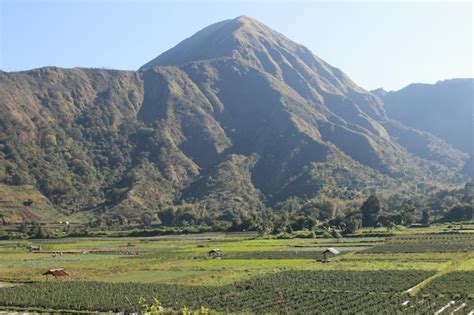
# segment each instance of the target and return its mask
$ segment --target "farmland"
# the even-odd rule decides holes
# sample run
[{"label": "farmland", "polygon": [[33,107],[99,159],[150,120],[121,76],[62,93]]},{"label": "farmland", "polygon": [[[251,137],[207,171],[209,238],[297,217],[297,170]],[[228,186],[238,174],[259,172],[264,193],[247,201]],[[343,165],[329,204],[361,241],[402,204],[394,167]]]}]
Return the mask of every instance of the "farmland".
[{"label": "farmland", "polygon": [[474,251],[474,243],[472,240],[472,236],[468,234],[463,235],[443,234],[435,234],[433,235],[407,235],[396,237],[389,241],[379,246],[372,247],[366,250],[366,252],[381,253],[406,253],[410,252],[414,253],[423,252],[463,252]]},{"label": "farmland", "polygon": [[[473,310],[474,278],[474,233],[446,233],[440,226],[421,231],[406,229],[393,237],[387,236],[365,237],[362,230],[359,237],[334,239],[330,238],[298,239],[264,239],[253,233],[221,233],[133,238],[73,238],[42,240],[0,241],[0,282],[5,283],[0,289],[0,306],[4,309],[33,309],[91,311],[137,311],[139,297],[158,298],[166,309],[177,310],[185,306],[192,308],[204,306],[215,312],[359,313],[434,313],[444,308],[443,313],[467,314]],[[41,274],[50,268],[64,268],[71,275],[66,278],[47,278]],[[336,247],[342,253],[325,262],[322,253],[328,247]],[[210,258],[208,252],[214,248],[222,249],[224,255],[220,258]],[[39,250],[30,252],[31,246],[38,246]],[[427,246],[430,242],[433,246],[431,252]]]},{"label": "farmland", "polygon": [[[205,305],[219,311],[230,312],[236,310],[264,312],[269,311],[275,312],[281,309],[305,312],[314,310],[321,311],[325,309],[337,311],[352,308],[361,301],[373,302],[374,310],[379,310],[388,305],[396,306],[402,297],[395,293],[407,289],[432,273],[424,271],[394,271],[390,272],[380,271],[347,271],[343,272],[333,271],[316,272],[312,271],[285,271],[221,287],[170,285],[114,284],[95,282],[48,282],[38,283],[28,286],[20,286],[4,291],[8,293],[2,297],[2,303],[10,303],[14,305],[26,306],[34,301],[43,307],[66,309],[90,309],[109,310],[114,309],[132,311],[126,299],[138,300],[141,294],[148,296],[158,296],[166,306],[191,304],[195,306]],[[24,296],[29,296],[32,301],[28,301]],[[363,297],[370,293],[369,299]],[[350,302],[345,306],[348,297]]]}]

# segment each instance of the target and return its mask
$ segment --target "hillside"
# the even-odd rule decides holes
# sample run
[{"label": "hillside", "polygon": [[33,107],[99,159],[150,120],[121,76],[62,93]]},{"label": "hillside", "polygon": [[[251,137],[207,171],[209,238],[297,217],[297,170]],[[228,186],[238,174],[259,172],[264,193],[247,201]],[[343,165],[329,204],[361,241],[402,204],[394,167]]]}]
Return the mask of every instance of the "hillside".
[{"label": "hillside", "polygon": [[421,130],[426,131],[442,139],[456,148],[470,154],[473,153],[474,136],[473,123],[474,85],[474,79],[451,79],[453,80],[440,81],[435,84],[412,84],[398,91],[393,91],[383,94],[378,93],[385,105],[385,109],[388,115],[406,125]]},{"label": "hillside", "polygon": [[54,206],[45,196],[41,195],[35,187],[28,185],[15,186],[11,185],[0,184],[0,223],[20,223],[25,221],[29,222],[33,221],[50,222],[57,222],[65,219],[65,216],[59,212]]},{"label": "hillside", "polygon": [[252,18],[239,17],[209,26],[146,64],[138,71],[45,68],[15,73],[0,72],[0,121],[0,182],[9,186],[32,185],[63,214],[90,212],[96,217],[118,222],[138,220],[145,212],[162,221],[172,215],[172,223],[211,221],[216,218],[230,220],[234,217],[262,211],[294,197],[304,200],[321,197],[350,200],[364,196],[374,189],[410,193],[413,187],[421,182],[428,187],[460,184],[465,180],[460,173],[469,156],[432,135],[389,119],[380,98],[356,85],[340,70],[326,63],[308,50]]}]

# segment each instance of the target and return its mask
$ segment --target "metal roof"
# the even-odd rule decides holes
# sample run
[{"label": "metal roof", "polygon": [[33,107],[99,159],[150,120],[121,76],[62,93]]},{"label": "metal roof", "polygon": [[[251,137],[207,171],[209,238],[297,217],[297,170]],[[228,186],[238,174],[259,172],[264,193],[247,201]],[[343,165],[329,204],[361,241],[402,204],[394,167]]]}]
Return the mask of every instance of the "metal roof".
[{"label": "metal roof", "polygon": [[51,269],[42,274],[45,275],[53,275],[55,277],[67,276],[69,275],[64,269],[60,268],[56,269]]},{"label": "metal roof", "polygon": [[208,252],[211,253],[213,252],[216,253],[222,253],[222,250],[218,249],[213,249]]},{"label": "metal roof", "polygon": [[331,247],[332,248],[328,248],[323,252],[325,253],[329,252],[335,255],[341,254],[339,253],[341,252],[336,249]]}]

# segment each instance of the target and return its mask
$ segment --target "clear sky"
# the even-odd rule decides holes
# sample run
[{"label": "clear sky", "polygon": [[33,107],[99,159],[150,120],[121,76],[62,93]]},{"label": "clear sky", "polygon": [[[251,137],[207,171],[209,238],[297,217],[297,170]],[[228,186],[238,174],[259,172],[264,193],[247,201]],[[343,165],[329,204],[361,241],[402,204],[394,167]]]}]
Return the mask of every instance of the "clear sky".
[{"label": "clear sky", "polygon": [[7,71],[23,70],[45,66],[74,67],[100,67],[131,70],[137,68],[207,25],[241,15],[252,16],[297,42],[306,46],[317,55],[345,72],[358,84],[367,89],[383,87],[389,90],[398,89],[412,82],[434,83],[439,80],[460,77],[473,77],[473,2],[391,2],[337,2],[248,0],[244,1],[215,1],[189,0],[185,1],[103,0],[0,0],[0,69]]}]

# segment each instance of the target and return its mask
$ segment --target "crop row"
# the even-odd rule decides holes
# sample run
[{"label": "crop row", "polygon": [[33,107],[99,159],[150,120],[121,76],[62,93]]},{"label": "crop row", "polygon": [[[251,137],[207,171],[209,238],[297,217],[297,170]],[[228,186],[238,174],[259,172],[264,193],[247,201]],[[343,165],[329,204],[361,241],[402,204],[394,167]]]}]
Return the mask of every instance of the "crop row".
[{"label": "crop row", "polygon": [[234,284],[233,286],[245,288],[249,290],[271,290],[276,287],[293,291],[302,290],[309,288],[316,290],[358,291],[371,292],[399,292],[410,288],[433,274],[434,272],[418,270],[385,270],[383,271],[289,271],[271,274],[261,277]]},{"label": "crop row", "polygon": [[112,283],[77,281],[57,281],[41,282],[0,289],[0,306],[35,307],[61,309],[109,311],[135,311],[138,299],[142,296],[147,298],[156,297],[167,307],[176,309],[184,305],[195,306],[204,305],[214,310],[226,312],[249,311],[260,313],[264,312],[319,313],[343,313],[349,310],[369,311],[374,313],[390,308],[395,310],[400,308],[404,298],[401,292],[430,276],[431,272],[421,271],[288,271],[259,277],[254,279],[220,287],[129,283]]},{"label": "crop row", "polygon": [[424,294],[447,295],[452,296],[461,295],[474,295],[474,271],[458,271],[448,273],[431,281],[428,286],[424,287],[422,293]]},{"label": "crop row", "polygon": [[229,252],[224,255],[225,258],[238,259],[316,259],[320,260],[324,258],[322,250],[318,251],[298,250],[281,250],[279,251],[255,251],[233,252]]},{"label": "crop row", "polygon": [[406,253],[429,252],[461,252],[474,251],[474,235],[468,234],[466,235],[429,235],[421,236],[399,237],[394,238],[381,245],[375,246],[364,250],[364,252],[371,253]]},{"label": "crop row", "polygon": [[395,237],[395,239],[404,240],[458,240],[472,240],[474,237],[471,233],[435,233],[430,234],[428,233],[426,234],[402,234]]}]

